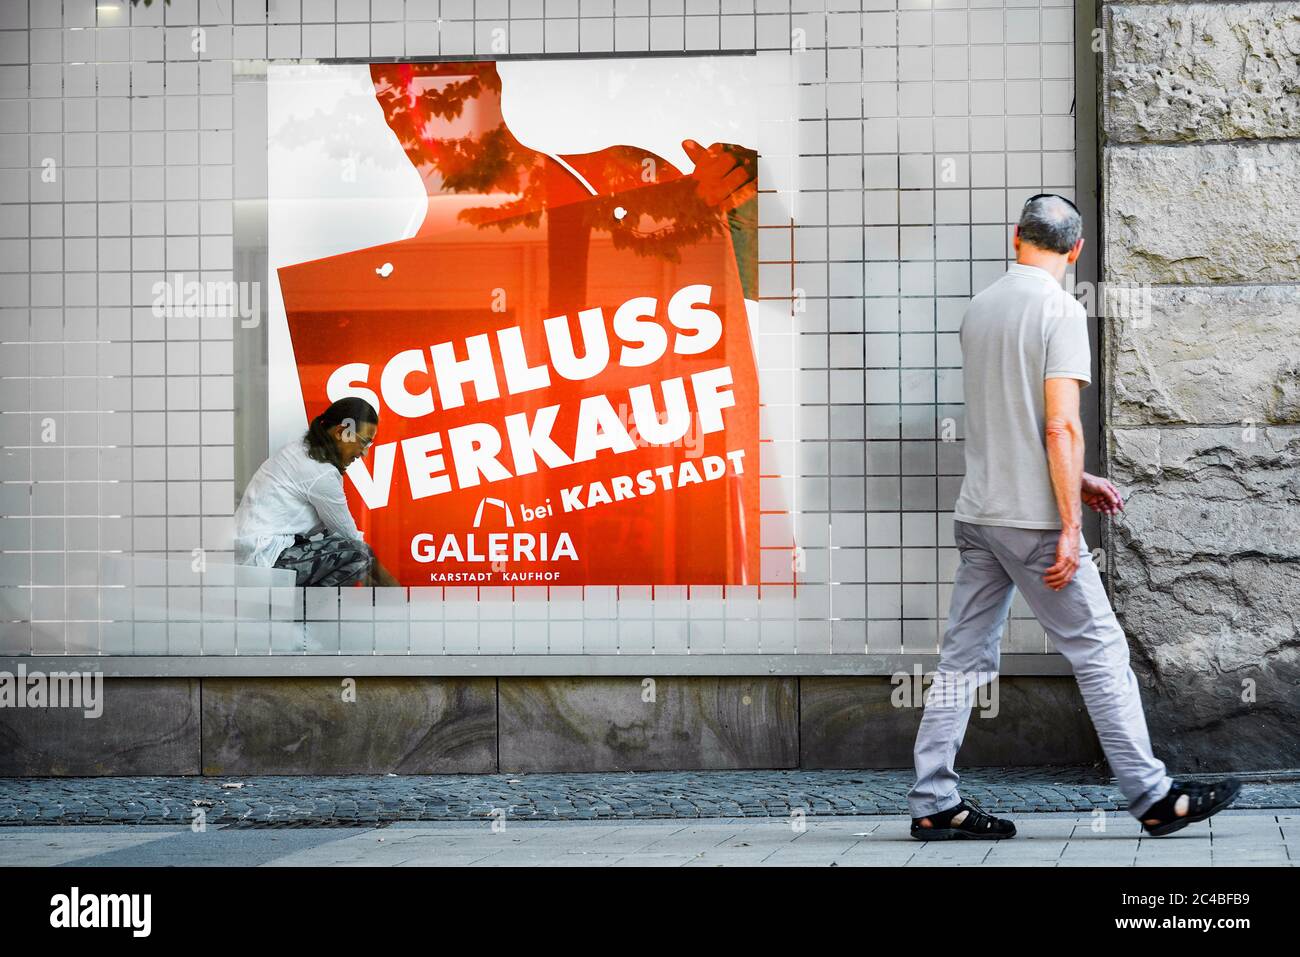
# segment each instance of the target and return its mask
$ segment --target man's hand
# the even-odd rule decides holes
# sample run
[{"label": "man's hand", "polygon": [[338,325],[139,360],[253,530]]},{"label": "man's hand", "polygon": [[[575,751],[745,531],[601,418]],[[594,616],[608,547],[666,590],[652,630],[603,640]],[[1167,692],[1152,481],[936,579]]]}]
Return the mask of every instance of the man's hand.
[{"label": "man's hand", "polygon": [[682,140],[682,148],[696,167],[689,176],[696,180],[696,191],[703,202],[729,211],[757,195],[757,155],[754,151],[733,144],[715,143],[706,149],[693,139]]},{"label": "man's hand", "polygon": [[1080,528],[1076,525],[1063,528],[1058,539],[1055,564],[1050,567],[1044,575],[1044,582],[1054,590],[1060,590],[1068,585],[1076,573],[1079,565],[1080,537]]},{"label": "man's hand", "polygon": [[1122,498],[1114,485],[1107,479],[1084,472],[1082,476],[1081,487],[1081,496],[1083,503],[1093,510],[1101,514],[1112,515],[1118,514],[1123,508]]}]

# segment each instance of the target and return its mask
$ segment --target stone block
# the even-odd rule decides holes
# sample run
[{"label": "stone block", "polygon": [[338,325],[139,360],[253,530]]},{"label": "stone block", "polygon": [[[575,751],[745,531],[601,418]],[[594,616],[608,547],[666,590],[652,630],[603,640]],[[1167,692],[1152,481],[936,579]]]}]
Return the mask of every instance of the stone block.
[{"label": "stone block", "polygon": [[1196,146],[1152,146],[1107,149],[1104,164],[1106,263],[1106,282],[1185,284],[1300,282],[1300,141]]},{"label": "stone block", "polygon": [[[909,674],[907,682],[896,687],[888,677],[805,677],[800,679],[801,743],[801,768],[896,768],[913,766],[912,750],[922,713],[923,698],[909,693],[916,683]],[[1002,676],[997,680],[996,707],[974,709],[959,758],[959,767],[1090,763],[1101,759],[1101,751],[1073,677]]]},{"label": "stone block", "polygon": [[779,768],[796,767],[798,755],[797,679],[757,677],[655,677],[652,700],[647,700],[647,688],[640,677],[603,678],[500,678],[500,759],[503,772],[661,770]]},{"label": "stone block", "polygon": [[[103,678],[103,708],[99,717],[88,717],[83,708],[0,708],[0,776],[182,775],[196,775],[200,770],[199,680],[187,678]],[[54,670],[47,661],[28,669],[46,674]]]},{"label": "stone block", "polygon": [[1118,425],[1164,423],[1221,425],[1227,423],[1300,423],[1300,285],[1275,286],[1157,287],[1141,290],[1150,306],[1149,314],[1120,315],[1124,310],[1108,307],[1111,424]]},{"label": "stone block", "polygon": [[1110,141],[1149,142],[1300,137],[1300,7],[1293,3],[1163,3],[1108,6],[1106,13],[1105,131]]},{"label": "stone block", "polygon": [[1148,721],[1159,752],[1177,770],[1290,768],[1300,764],[1300,738],[1292,731],[1300,722],[1300,522],[1300,428],[1116,428],[1111,435],[1111,474],[1127,500],[1125,512],[1114,522],[1110,542],[1114,604],[1135,652],[1135,669],[1147,688]]},{"label": "stone block", "polygon": [[203,773],[209,775],[297,774],[380,774],[487,773],[496,770],[495,678],[363,677],[355,679],[355,701],[345,699],[343,678],[205,679],[203,690]]}]

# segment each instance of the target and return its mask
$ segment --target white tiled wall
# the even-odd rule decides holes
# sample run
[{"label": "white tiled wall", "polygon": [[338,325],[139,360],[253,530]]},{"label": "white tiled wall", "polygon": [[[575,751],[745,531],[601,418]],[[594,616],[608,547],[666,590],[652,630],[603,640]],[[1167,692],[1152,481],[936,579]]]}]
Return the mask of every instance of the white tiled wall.
[{"label": "white tiled wall", "polygon": [[[304,625],[332,651],[365,654],[835,653],[934,651],[955,566],[950,513],[962,473],[960,362],[955,332],[967,298],[1001,272],[1008,257],[1008,225],[1031,192],[1074,193],[1073,8],[1068,0],[174,0],[135,7],[113,0],[0,0],[0,654],[265,654],[290,650]],[[203,281],[233,278],[232,59],[489,54],[502,35],[511,54],[795,49],[799,57],[798,197],[762,196],[761,295],[795,301],[797,406],[790,409],[801,584],[744,588],[517,589],[513,595],[469,589],[297,590],[242,576],[229,566],[235,402],[231,320],[155,317],[153,284],[176,272]],[[1041,653],[1046,643],[1033,621],[1012,622],[1003,650]]]}]

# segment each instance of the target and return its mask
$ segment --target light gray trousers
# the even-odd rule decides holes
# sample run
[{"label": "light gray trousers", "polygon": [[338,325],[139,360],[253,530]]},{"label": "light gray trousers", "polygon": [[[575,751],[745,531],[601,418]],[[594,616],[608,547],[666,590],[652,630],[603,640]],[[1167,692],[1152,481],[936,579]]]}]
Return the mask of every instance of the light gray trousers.
[{"label": "light gray trousers", "polygon": [[913,818],[938,813],[960,804],[955,759],[965,735],[976,689],[997,676],[1000,636],[1017,588],[1053,642],[1070,663],[1106,757],[1135,818],[1167,793],[1172,782],[1164,766],[1153,754],[1126,638],[1114,615],[1086,543],[1080,535],[1080,562],[1074,579],[1057,592],[1045,585],[1042,575],[1054,564],[1059,531],[979,525],[954,521],[954,534],[960,555],[937,673],[928,693],[914,751],[917,781],[907,797]]}]

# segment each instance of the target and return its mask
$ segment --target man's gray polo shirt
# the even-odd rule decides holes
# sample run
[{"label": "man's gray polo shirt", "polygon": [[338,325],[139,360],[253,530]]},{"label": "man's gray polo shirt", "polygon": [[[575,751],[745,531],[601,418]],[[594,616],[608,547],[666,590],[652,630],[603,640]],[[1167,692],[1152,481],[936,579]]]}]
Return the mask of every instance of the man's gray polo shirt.
[{"label": "man's gray polo shirt", "polygon": [[965,475],[953,517],[967,523],[1037,529],[1060,529],[1061,523],[1052,487],[1045,449],[1044,380],[1062,376],[1091,383],[1086,311],[1045,269],[1018,263],[1010,266],[1007,273],[971,300],[961,326],[966,422]]}]

